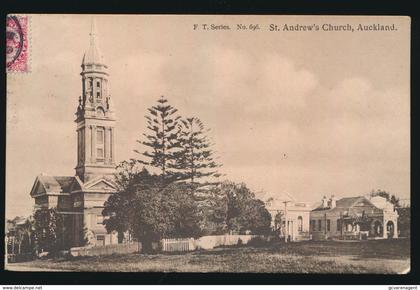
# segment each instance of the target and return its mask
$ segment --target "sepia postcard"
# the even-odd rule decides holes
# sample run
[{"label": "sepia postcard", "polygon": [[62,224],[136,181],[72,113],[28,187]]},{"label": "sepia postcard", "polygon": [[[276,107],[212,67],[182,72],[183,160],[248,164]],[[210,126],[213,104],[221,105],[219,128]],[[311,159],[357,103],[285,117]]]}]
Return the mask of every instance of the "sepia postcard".
[{"label": "sepia postcard", "polygon": [[410,17],[403,16],[158,15],[9,14],[6,23],[6,65],[7,85],[5,269],[9,271],[119,272],[290,273],[408,274],[410,268]]}]

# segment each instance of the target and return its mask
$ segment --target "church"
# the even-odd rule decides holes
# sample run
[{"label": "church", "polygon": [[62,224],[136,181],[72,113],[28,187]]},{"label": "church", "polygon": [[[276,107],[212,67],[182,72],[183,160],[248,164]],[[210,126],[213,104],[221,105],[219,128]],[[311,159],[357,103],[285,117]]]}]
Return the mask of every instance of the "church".
[{"label": "church", "polygon": [[115,118],[109,90],[109,80],[108,67],[105,63],[98,45],[95,22],[92,21],[90,36],[90,45],[83,57],[81,66],[82,96],[79,97],[75,120],[77,137],[77,161],[75,169],[75,176],[53,176],[41,174],[37,176],[30,193],[35,202],[35,209],[42,208],[56,208],[58,213],[63,217],[68,239],[67,244],[73,247],[84,245],[85,241],[92,245],[105,245],[118,243],[117,233],[107,233],[103,223],[104,217],[102,213],[104,203],[116,190],[116,185],[113,180],[116,166],[115,159]]}]

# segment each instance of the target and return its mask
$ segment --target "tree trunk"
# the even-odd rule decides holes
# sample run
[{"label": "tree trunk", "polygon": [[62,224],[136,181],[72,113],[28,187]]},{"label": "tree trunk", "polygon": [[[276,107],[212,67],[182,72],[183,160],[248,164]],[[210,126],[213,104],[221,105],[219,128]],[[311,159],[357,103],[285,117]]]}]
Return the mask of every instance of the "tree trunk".
[{"label": "tree trunk", "polygon": [[152,244],[152,240],[148,237],[147,236],[142,239],[142,253],[149,253],[153,252]]},{"label": "tree trunk", "polygon": [[118,242],[119,244],[123,243],[124,237],[124,233],[122,231],[118,231]]}]

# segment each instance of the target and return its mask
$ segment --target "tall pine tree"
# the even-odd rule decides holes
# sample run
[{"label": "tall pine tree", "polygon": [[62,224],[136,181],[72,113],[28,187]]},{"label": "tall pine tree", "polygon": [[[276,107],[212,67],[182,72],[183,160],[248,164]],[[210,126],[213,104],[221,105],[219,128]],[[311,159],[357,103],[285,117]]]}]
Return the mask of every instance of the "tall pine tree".
[{"label": "tall pine tree", "polygon": [[203,177],[207,177],[211,176],[218,177],[219,175],[216,168],[221,167],[214,161],[213,154],[214,152],[210,149],[211,145],[210,141],[207,135],[206,135],[209,131],[203,124],[200,119],[196,117],[191,117],[193,118],[182,119],[179,125],[179,144],[181,149],[175,152],[176,160],[176,168],[182,172],[183,178],[188,179],[193,183]]},{"label": "tall pine tree", "polygon": [[140,163],[154,167],[159,169],[163,178],[168,179],[176,179],[178,178],[174,170],[175,166],[175,162],[174,151],[179,148],[178,133],[178,122],[180,118],[177,114],[178,110],[169,104],[167,99],[163,96],[157,100],[157,105],[148,108],[149,114],[145,116],[149,133],[144,133],[145,140],[137,140],[137,142],[147,147],[149,149],[143,152],[135,151],[148,159],[148,161],[143,160],[139,160]]}]

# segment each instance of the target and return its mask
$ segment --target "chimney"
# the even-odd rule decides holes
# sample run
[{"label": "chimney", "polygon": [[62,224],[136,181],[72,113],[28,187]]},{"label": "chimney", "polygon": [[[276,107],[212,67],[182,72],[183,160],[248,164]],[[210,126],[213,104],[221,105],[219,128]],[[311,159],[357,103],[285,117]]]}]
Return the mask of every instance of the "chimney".
[{"label": "chimney", "polygon": [[330,208],[335,208],[336,206],[336,199],[334,195],[331,195],[330,202]]},{"label": "chimney", "polygon": [[324,195],[322,199],[322,206],[323,208],[327,208],[328,206],[328,202],[326,196]]}]

